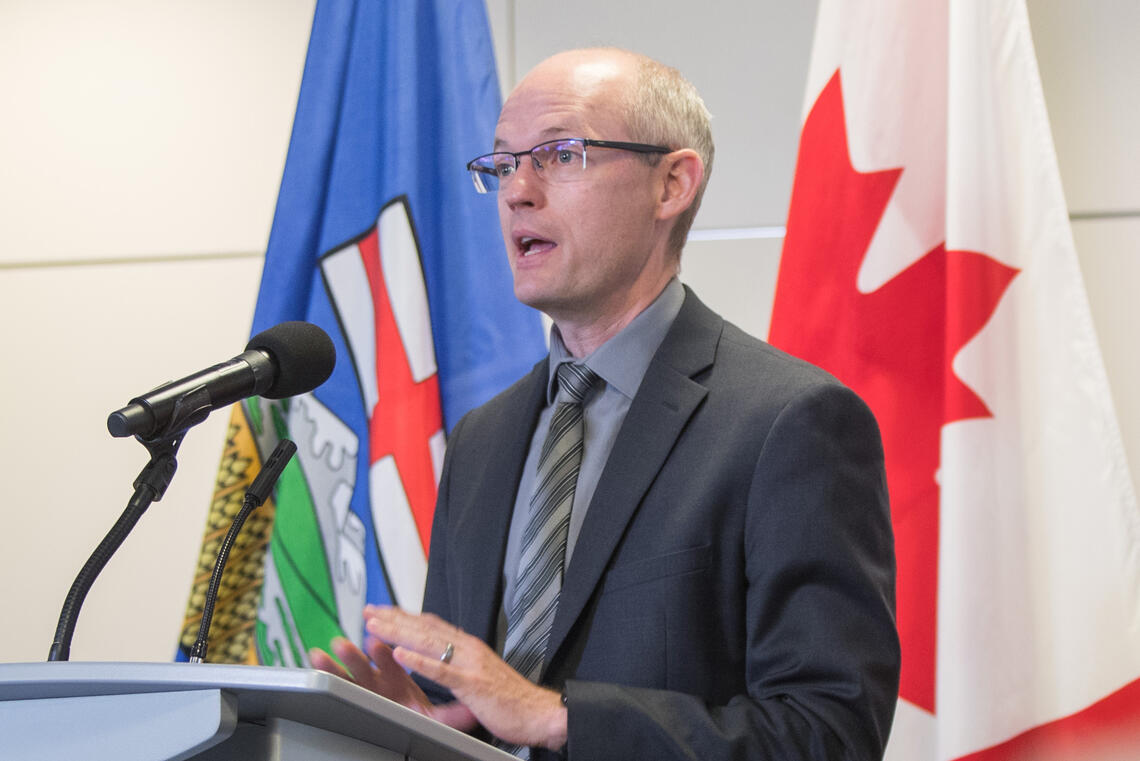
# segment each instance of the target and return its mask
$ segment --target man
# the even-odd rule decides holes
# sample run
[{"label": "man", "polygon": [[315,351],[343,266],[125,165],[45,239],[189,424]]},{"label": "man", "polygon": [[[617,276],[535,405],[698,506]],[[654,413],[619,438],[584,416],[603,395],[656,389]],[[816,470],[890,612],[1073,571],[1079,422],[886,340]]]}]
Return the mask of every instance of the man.
[{"label": "man", "polygon": [[[423,615],[370,606],[366,611],[370,658],[342,639],[331,645],[356,682],[453,726],[483,732],[535,759],[557,751],[573,759],[869,759],[881,757],[893,714],[900,658],[893,618],[893,550],[881,447],[876,425],[866,405],[832,378],[723,322],[677,281],[681,249],[704,189],[713,152],[707,112],[692,87],[675,71],[630,52],[606,49],[561,53],[537,66],[509,96],[497,125],[494,152],[470,164],[478,188],[496,192],[517,297],[553,318],[551,356],[516,385],[460,421],[451,434],[439,490]],[[316,649],[313,665],[348,676],[329,656]],[[550,461],[566,451],[567,472],[552,476]],[[536,516],[564,512],[553,530]]]}]

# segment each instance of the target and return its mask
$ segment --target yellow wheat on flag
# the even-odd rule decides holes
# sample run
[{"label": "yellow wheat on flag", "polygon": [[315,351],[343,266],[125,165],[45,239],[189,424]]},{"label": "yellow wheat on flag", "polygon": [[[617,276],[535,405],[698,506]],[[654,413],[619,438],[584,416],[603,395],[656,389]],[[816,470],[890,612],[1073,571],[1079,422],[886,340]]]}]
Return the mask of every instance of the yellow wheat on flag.
[{"label": "yellow wheat on flag", "polygon": [[[211,628],[207,662],[256,664],[258,660],[254,642],[256,618],[264,574],[264,559],[272,531],[275,507],[272,498],[249,517],[237,538],[222,578]],[[198,562],[180,638],[180,646],[189,650],[197,636],[207,589],[220,544],[242,505],[243,495],[261,467],[260,458],[254,438],[242,407],[239,403],[233,407]]]}]

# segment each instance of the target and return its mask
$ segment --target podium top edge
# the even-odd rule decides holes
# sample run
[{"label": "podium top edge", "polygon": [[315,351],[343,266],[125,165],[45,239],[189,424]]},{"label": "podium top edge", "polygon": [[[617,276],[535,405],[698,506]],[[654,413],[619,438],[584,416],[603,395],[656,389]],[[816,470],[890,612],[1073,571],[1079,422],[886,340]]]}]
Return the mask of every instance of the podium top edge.
[{"label": "podium top edge", "polygon": [[114,695],[205,690],[222,690],[238,696],[240,718],[256,721],[272,715],[324,728],[384,747],[402,746],[419,758],[495,761],[515,758],[488,744],[444,725],[337,676],[313,669],[200,663],[95,662],[69,661],[26,663],[0,663],[0,702],[65,698],[94,698]]},{"label": "podium top edge", "polygon": [[347,681],[325,672],[309,669],[226,664],[130,662],[62,661],[27,663],[0,663],[0,682],[10,691],[18,684],[59,685],[77,686],[85,683],[107,686],[116,684],[133,685],[144,683],[172,689],[215,688],[259,688],[338,691],[344,686],[370,693]]}]

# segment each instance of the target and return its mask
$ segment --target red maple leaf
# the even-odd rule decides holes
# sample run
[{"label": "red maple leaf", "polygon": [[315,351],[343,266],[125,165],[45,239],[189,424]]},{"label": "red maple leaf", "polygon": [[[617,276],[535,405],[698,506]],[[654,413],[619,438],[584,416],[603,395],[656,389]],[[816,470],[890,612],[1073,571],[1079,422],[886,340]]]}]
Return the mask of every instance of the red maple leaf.
[{"label": "red maple leaf", "polygon": [[939,491],[936,481],[941,427],[951,421],[992,416],[983,401],[951,371],[953,355],[985,325],[1017,271],[977,252],[947,251],[942,243],[872,293],[860,293],[855,285],[858,271],[902,169],[864,173],[854,170],[849,155],[840,79],[838,70],[817,98],[803,128],[769,338],[774,345],[830,371],[862,397],[874,411],[882,431],[897,553],[897,614],[903,654],[900,696],[933,713],[935,690]]}]

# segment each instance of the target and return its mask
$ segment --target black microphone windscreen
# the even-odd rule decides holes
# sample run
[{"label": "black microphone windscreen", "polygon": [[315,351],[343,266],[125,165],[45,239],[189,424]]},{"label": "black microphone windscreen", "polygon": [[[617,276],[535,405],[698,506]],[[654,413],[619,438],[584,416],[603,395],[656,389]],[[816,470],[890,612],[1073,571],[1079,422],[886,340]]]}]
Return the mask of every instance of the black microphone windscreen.
[{"label": "black microphone windscreen", "polygon": [[328,379],[335,365],[336,353],[332,340],[322,329],[310,323],[299,321],[291,321],[278,324],[254,336],[246,346],[246,350],[262,350],[270,354],[277,366],[278,371],[272,385],[260,395],[266,398],[280,399],[311,391]]}]

